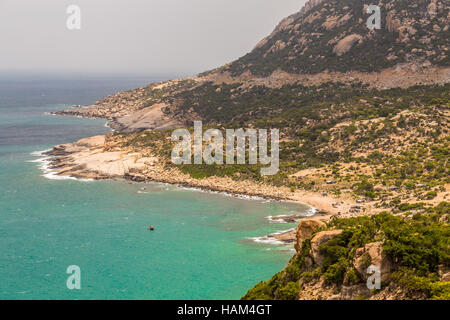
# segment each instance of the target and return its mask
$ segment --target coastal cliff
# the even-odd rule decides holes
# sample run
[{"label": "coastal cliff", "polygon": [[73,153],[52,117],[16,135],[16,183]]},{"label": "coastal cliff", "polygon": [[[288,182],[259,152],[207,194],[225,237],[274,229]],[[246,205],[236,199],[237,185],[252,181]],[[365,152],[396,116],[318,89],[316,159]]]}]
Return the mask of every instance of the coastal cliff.
[{"label": "coastal cliff", "polygon": [[[278,273],[270,280],[259,283],[242,298],[248,300],[258,299],[319,300],[420,300],[427,299],[446,300],[450,299],[450,269],[448,263],[448,239],[449,235],[448,222],[449,203],[442,203],[436,207],[428,209],[426,214],[417,216],[413,219],[408,218],[408,214],[395,217],[385,212],[369,217],[359,217],[347,219],[333,219],[327,223],[306,219],[301,221],[296,231],[297,239],[295,245],[296,253],[285,269]],[[379,268],[380,288],[369,287],[368,283],[373,283],[373,271],[367,270],[371,265]]]},{"label": "coastal cliff", "polygon": [[[283,241],[294,242],[296,253],[286,268],[269,280],[256,285],[244,298],[253,299],[449,299],[449,175],[450,82],[449,47],[449,4],[447,0],[395,0],[377,1],[383,12],[383,26],[379,31],[366,28],[367,6],[363,1],[310,0],[302,10],[284,19],[270,35],[257,44],[251,52],[234,62],[194,77],[153,84],[107,97],[90,106],[60,111],[56,114],[108,119],[115,132],[56,147],[48,153],[52,158],[50,167],[58,174],[91,179],[127,179],[140,182],[154,181],[234,194],[303,202],[317,208],[320,214],[310,220],[302,220],[296,231],[278,237]],[[194,120],[201,120],[209,128],[276,128],[280,130],[280,171],[273,177],[260,176],[261,165],[175,165],[170,162],[171,128],[192,127]],[[382,286],[380,290],[368,290],[366,284],[368,262],[374,262],[381,268]]]}]

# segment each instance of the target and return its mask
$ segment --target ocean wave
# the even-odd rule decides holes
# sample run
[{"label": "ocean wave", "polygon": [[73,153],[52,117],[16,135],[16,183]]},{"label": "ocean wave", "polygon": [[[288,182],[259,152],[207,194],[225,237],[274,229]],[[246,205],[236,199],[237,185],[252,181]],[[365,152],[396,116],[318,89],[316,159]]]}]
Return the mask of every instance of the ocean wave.
[{"label": "ocean wave", "polygon": [[296,229],[297,228],[290,228],[290,229],[278,231],[279,232],[275,232],[268,236],[275,235],[280,235],[286,233],[287,233]]},{"label": "ocean wave", "polygon": [[266,216],[265,219],[267,219],[270,223],[279,224],[284,224],[288,223],[284,218],[295,216],[296,215],[279,215],[277,216]]},{"label": "ocean wave", "polygon": [[278,215],[274,216],[270,215],[265,217],[270,223],[277,224],[296,223],[302,219],[313,216],[316,214],[317,210],[314,208],[310,208],[305,212],[301,213],[297,213],[295,212],[291,214]]},{"label": "ocean wave", "polygon": [[104,126],[105,127],[111,130],[111,132],[116,132],[116,130],[110,127],[109,122],[109,121],[105,123]]},{"label": "ocean wave", "polygon": [[310,207],[307,211],[306,216],[309,217],[316,215],[317,211],[317,209],[313,207]]},{"label": "ocean wave", "polygon": [[46,150],[38,151],[34,151],[30,153],[30,155],[35,157],[39,157],[45,155],[43,154],[50,151],[53,149],[48,149]]},{"label": "ocean wave", "polygon": [[284,234],[292,231],[296,228],[292,228],[287,230],[283,230],[276,232],[272,233],[269,235],[259,237],[255,237],[247,238],[249,240],[254,242],[268,245],[283,246],[291,246],[291,244],[285,242],[277,239],[273,236]]},{"label": "ocean wave", "polygon": [[247,238],[247,239],[252,241],[258,243],[269,245],[284,245],[285,243],[275,238],[267,236],[263,236],[261,237],[257,237]]},{"label": "ocean wave", "polygon": [[28,161],[26,162],[35,163],[39,163],[39,164],[38,168],[43,172],[42,176],[48,179],[53,180],[74,180],[84,182],[91,182],[95,180],[91,179],[82,179],[71,176],[63,176],[57,175],[57,174],[54,170],[50,168],[51,162],[52,157],[44,156],[45,153],[52,150],[53,149],[47,149],[49,150],[35,151],[29,154],[35,157],[42,157],[37,159]]},{"label": "ocean wave", "polygon": [[188,191],[193,191],[206,193],[222,195],[225,196],[235,198],[246,200],[255,200],[264,201],[264,203],[269,203],[273,201],[275,200],[273,200],[264,198],[259,196],[255,196],[242,194],[237,194],[229,192],[224,191],[220,191],[210,190],[198,187],[177,186],[181,189]]}]

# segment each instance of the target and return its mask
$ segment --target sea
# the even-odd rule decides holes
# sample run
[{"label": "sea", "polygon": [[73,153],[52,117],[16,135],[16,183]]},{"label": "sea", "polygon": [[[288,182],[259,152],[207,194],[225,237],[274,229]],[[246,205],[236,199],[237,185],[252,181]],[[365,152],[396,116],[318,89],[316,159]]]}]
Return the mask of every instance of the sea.
[{"label": "sea", "polygon": [[[296,224],[287,224],[276,217],[282,215],[312,215],[314,210],[306,205],[213,193],[158,183],[132,183],[125,181],[89,181],[58,177],[51,173],[42,152],[60,144],[73,142],[81,138],[110,132],[105,120],[58,116],[51,113],[76,105],[88,105],[105,96],[120,91],[143,86],[152,81],[159,81],[165,78],[97,77],[90,78],[35,76],[0,77],[0,299],[61,299],[65,300],[80,299],[134,300],[141,299],[238,299],[257,283],[269,279],[286,265],[293,254],[293,246],[276,241],[266,235],[294,228]],[[70,265],[79,267],[79,289],[69,285],[74,283]],[[148,231],[148,225],[154,225],[155,231]]]}]

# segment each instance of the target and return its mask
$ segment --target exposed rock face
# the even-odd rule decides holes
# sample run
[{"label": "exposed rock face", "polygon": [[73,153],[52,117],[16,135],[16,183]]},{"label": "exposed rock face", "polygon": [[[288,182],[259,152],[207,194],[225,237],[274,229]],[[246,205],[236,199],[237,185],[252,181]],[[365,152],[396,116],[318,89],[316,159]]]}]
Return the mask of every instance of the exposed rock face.
[{"label": "exposed rock face", "polygon": [[437,0],[431,0],[427,8],[427,13],[431,16],[435,16],[437,12]]},{"label": "exposed rock face", "polygon": [[316,6],[324,1],[325,0],[310,0],[306,2],[304,6],[301,10],[300,13],[303,14],[307,13],[310,10]]},{"label": "exposed rock face", "polygon": [[[223,70],[236,77],[250,70],[254,76],[268,76],[278,69],[291,74],[314,74],[327,71],[334,72],[346,72],[350,71],[375,72],[394,67],[399,63],[411,63],[427,60],[434,66],[448,66],[448,36],[444,33],[448,24],[448,0],[411,0],[407,3],[399,0],[381,0],[376,3],[381,9],[381,30],[369,30],[365,23],[370,16],[367,12],[368,3],[360,0],[311,0],[297,13],[286,18],[277,26],[271,35],[259,43],[253,51],[236,61],[225,66]],[[425,50],[422,44],[428,44]],[[282,45],[283,50],[276,50]]]},{"label": "exposed rock face", "polygon": [[[182,172],[176,167],[169,167],[170,159],[166,158],[151,148],[129,146],[125,148],[124,143],[129,140],[113,134],[86,138],[74,143],[57,146],[45,154],[51,157],[49,168],[57,175],[74,177],[84,179],[113,179],[120,178],[140,182],[148,181],[161,182],[219,192],[225,192],[230,194],[254,196],[268,199],[301,201],[319,207],[324,206],[323,199],[308,193],[293,194],[289,187],[277,187],[268,184],[258,183],[248,180],[237,181],[229,177],[210,177],[202,179],[196,179],[187,174]],[[286,232],[271,235],[268,237],[288,243],[296,242],[296,230],[290,230]],[[134,133],[134,137],[140,136],[145,137],[146,133]]]},{"label": "exposed rock face", "polygon": [[383,282],[388,281],[392,267],[392,263],[386,255],[383,250],[382,246],[382,242],[373,242],[375,243],[370,243],[364,246],[364,248],[359,248],[356,252],[354,263],[354,267],[363,279],[367,280],[368,276],[369,276],[366,272],[368,265],[366,264],[374,265],[379,267],[381,272],[381,281]]},{"label": "exposed rock face", "polygon": [[426,295],[424,292],[407,290],[401,286],[397,285],[395,282],[391,282],[388,286],[378,293],[373,295],[368,299],[373,300],[426,300]]},{"label": "exposed rock face", "polygon": [[354,34],[347,36],[339,41],[334,48],[333,51],[335,53],[339,56],[349,51],[351,48],[356,42],[361,40],[363,38],[359,35],[357,34]]},{"label": "exposed rock face", "polygon": [[54,157],[51,162],[51,167],[56,174],[64,176],[69,176],[86,179],[96,179],[121,178],[133,172],[139,172],[149,167],[153,167],[157,165],[158,161],[157,157],[148,157],[139,153],[130,153],[125,150],[120,150],[113,148],[110,149],[105,136],[98,136],[94,137],[86,138],[72,144],[68,144],[56,146],[53,150],[48,152],[47,154]]},{"label": "exposed rock face", "polygon": [[450,280],[450,272],[445,273],[441,278],[441,281],[449,282]]},{"label": "exposed rock face", "polygon": [[144,106],[146,94],[146,88],[138,88],[128,91],[119,93],[105,97],[97,101],[93,105],[85,107],[68,109],[56,112],[56,114],[63,115],[81,116],[87,118],[102,118],[111,120],[112,119],[121,117],[138,110]]},{"label": "exposed rock face", "polygon": [[294,230],[289,230],[289,231],[281,233],[268,235],[270,236],[268,237],[272,237],[276,239],[285,243],[293,243],[295,240],[296,235],[296,231]]},{"label": "exposed rock face", "polygon": [[341,17],[339,16],[333,16],[327,17],[327,19],[322,25],[326,30],[330,30],[340,26],[344,24],[352,17],[351,13],[347,13],[347,14]]},{"label": "exposed rock face", "polygon": [[302,290],[300,290],[299,296],[300,300],[321,300],[325,299],[332,300],[340,300],[340,294],[337,296],[335,291],[336,287],[334,286],[327,286],[323,279],[318,279],[320,280],[307,283],[301,283]]},{"label": "exposed rock face", "polygon": [[395,18],[394,19],[395,11],[391,11],[387,14],[386,21],[386,28],[387,28],[389,32],[398,32],[401,25],[401,23],[399,19]]},{"label": "exposed rock face", "polygon": [[360,285],[347,286],[343,286],[341,290],[340,299],[343,300],[358,300],[365,299],[371,296],[371,293],[366,284],[358,284]]},{"label": "exposed rock face", "polygon": [[310,239],[314,231],[318,230],[318,229],[326,227],[325,223],[321,221],[312,219],[303,219],[305,220],[301,220],[297,228],[296,233],[296,241],[294,245],[295,248],[297,253],[300,255],[303,242],[307,239]]},{"label": "exposed rock face", "polygon": [[80,108],[73,108],[56,112],[56,114],[62,115],[81,116],[87,118],[102,118],[110,120],[109,126],[115,130],[125,132],[123,133],[137,132],[148,129],[171,129],[180,127],[184,127],[186,122],[192,123],[193,120],[197,119],[197,115],[186,112],[181,116],[177,117],[178,112],[170,112],[177,107],[175,101],[165,101],[170,97],[182,92],[190,90],[203,83],[208,80],[195,77],[168,81],[161,83],[152,83],[143,88],[134,89],[108,96],[95,102],[93,105]]},{"label": "exposed rock face", "polygon": [[130,114],[114,120],[110,123],[110,127],[120,132],[127,133],[141,131],[148,129],[171,129],[179,127],[182,127],[182,123],[176,120],[165,115],[161,110],[167,105],[163,104],[156,104],[152,106]]},{"label": "exposed rock face", "polygon": [[352,84],[357,79],[371,87],[379,89],[448,83],[450,78],[448,31],[448,0],[410,0],[406,11],[404,0],[382,0],[377,3],[382,7],[382,30],[369,30],[366,25],[368,4],[360,0],[309,0],[300,11],[282,20],[271,34],[260,42],[252,51],[243,57],[224,66],[195,77],[151,84],[144,87],[109,96],[88,107],[68,109],[57,113],[64,115],[73,115],[91,118],[104,118],[112,121],[110,125],[113,129],[127,133],[149,129],[169,129],[191,125],[193,121],[207,118],[202,112],[205,102],[196,107],[200,99],[190,98],[200,96],[196,90],[209,83],[216,85],[227,84],[239,85],[239,90],[222,98],[226,104],[242,94],[247,94],[249,88],[260,86],[271,88],[280,88],[286,85],[300,82],[307,86],[333,82]]},{"label": "exposed rock face", "polygon": [[316,234],[311,240],[311,252],[313,259],[316,264],[320,266],[322,265],[325,258],[322,254],[321,256],[319,249],[320,245],[324,244],[333,239],[342,233],[342,230],[332,230],[328,231],[323,231]]}]

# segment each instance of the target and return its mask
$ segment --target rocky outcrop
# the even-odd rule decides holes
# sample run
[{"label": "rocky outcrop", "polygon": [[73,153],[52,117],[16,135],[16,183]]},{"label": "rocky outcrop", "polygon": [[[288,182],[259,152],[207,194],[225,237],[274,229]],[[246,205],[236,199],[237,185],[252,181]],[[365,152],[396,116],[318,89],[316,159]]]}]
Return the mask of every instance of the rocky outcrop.
[{"label": "rocky outcrop", "polygon": [[152,106],[127,115],[120,118],[114,120],[110,122],[109,126],[113,129],[120,132],[126,133],[137,132],[149,129],[155,130],[168,129],[172,129],[181,127],[184,125],[181,122],[166,115],[161,110],[167,106],[161,103],[162,104],[156,104]]},{"label": "rocky outcrop", "polygon": [[384,282],[388,281],[392,267],[392,263],[385,253],[382,246],[382,242],[375,242],[373,243],[366,244],[363,248],[359,248],[356,252],[354,262],[354,267],[361,277],[367,281],[368,275],[366,271],[369,265],[374,265],[380,268],[381,274],[381,281]]},{"label": "rocky outcrop", "polygon": [[[267,77],[278,69],[290,74],[316,74],[322,72],[346,72],[350,71],[379,72],[387,68],[393,68],[399,63],[411,63],[428,60],[431,66],[447,67],[449,46],[445,32],[448,28],[448,2],[441,0],[410,0],[406,8],[404,3],[398,0],[387,0],[377,4],[382,8],[381,30],[367,28],[366,21],[370,16],[367,12],[368,3],[360,2],[349,3],[337,0],[312,0],[307,2],[299,12],[283,19],[270,36],[259,42],[254,50],[236,61],[225,66],[222,70],[236,77],[250,70],[253,75]],[[386,35],[386,29],[395,35]],[[399,47],[399,43],[406,44]]]},{"label": "rocky outcrop", "polygon": [[295,242],[296,232],[295,230],[287,230],[289,231],[278,233],[272,234],[267,237],[272,238],[274,238],[284,243],[289,244]]},{"label": "rocky outcrop", "polygon": [[305,220],[301,220],[296,230],[296,241],[294,245],[297,254],[301,254],[302,245],[304,240],[310,239],[313,233],[318,230],[327,227],[325,223],[321,221],[313,219],[303,219]]},{"label": "rocky outcrop", "polygon": [[446,272],[448,273],[443,274],[441,278],[441,281],[448,282],[450,282],[450,272]]},{"label": "rocky outcrop", "polygon": [[437,13],[437,0],[431,0],[427,8],[427,12],[430,16],[434,17]]},{"label": "rocky outcrop", "polygon": [[316,234],[311,240],[311,253],[314,263],[315,263],[320,266],[322,265],[325,258],[322,254],[321,254],[319,249],[321,245],[326,243],[342,233],[342,230],[330,230],[328,231],[323,231]]},{"label": "rocky outcrop", "polygon": [[327,17],[325,22],[321,25],[327,30],[330,30],[340,26],[346,23],[352,17],[351,13],[348,13],[343,16],[333,16]]},{"label": "rocky outcrop", "polygon": [[359,300],[366,299],[371,296],[371,291],[368,289],[366,284],[364,283],[365,284],[361,284],[350,286],[342,286],[341,290],[341,294],[339,295],[339,299],[342,300]]},{"label": "rocky outcrop", "polygon": [[[306,203],[319,209],[324,214],[319,217],[327,221],[338,210],[332,206],[336,199],[321,196],[312,192],[297,191],[293,193],[289,187],[277,187],[269,184],[247,180],[235,180],[229,177],[220,177],[214,176],[201,179],[196,179],[187,174],[180,171],[178,167],[173,166],[170,160],[158,154],[159,146],[154,149],[146,147],[124,146],[133,137],[146,136],[146,132],[140,132],[124,138],[119,135],[111,134],[83,139],[75,143],[56,146],[46,154],[51,157],[49,167],[55,175],[68,176],[85,179],[111,179],[122,178],[134,181],[149,181],[160,182],[218,192],[222,192],[235,195],[244,195],[276,200],[290,200]],[[268,236],[287,243],[296,242],[296,229]],[[285,222],[297,221],[298,216],[286,218]],[[350,207],[350,202],[345,204]],[[159,144],[162,141],[154,141]]]},{"label": "rocky outcrop", "polygon": [[[397,0],[383,1],[382,30],[369,30],[365,24],[367,17],[367,4],[361,2],[350,5],[339,0],[309,0],[301,10],[282,20],[271,34],[260,42],[253,51],[233,62],[195,77],[150,84],[144,87],[112,95],[98,101],[88,107],[66,109],[57,114],[110,119],[110,127],[125,133],[150,129],[163,129],[179,127],[181,122],[185,127],[194,120],[206,119],[204,101],[195,107],[198,102],[196,89],[207,83],[239,85],[240,90],[221,98],[225,105],[234,104],[239,95],[248,93],[247,88],[262,86],[278,89],[286,85],[302,83],[307,86],[336,82],[352,85],[356,79],[377,89],[404,88],[416,85],[444,84],[450,81],[450,68],[448,62],[449,47],[447,38],[449,14],[444,0],[411,0],[406,11]],[[386,29],[393,34],[386,37]]]},{"label": "rocky outcrop", "polygon": [[389,32],[399,32],[399,29],[401,25],[400,19],[394,18],[395,12],[396,11],[391,11],[387,14],[386,19],[386,28],[387,28]]},{"label": "rocky outcrop", "polygon": [[360,35],[356,34],[351,34],[340,40],[336,45],[333,50],[333,52],[339,56],[340,56],[349,51],[355,43],[361,40],[362,38]]},{"label": "rocky outcrop", "polygon": [[[144,88],[138,88],[108,96],[97,101],[92,105],[79,108],[73,108],[55,112],[59,115],[80,116],[86,118],[95,118],[112,119],[122,117],[138,110],[145,106],[145,99],[148,89]],[[148,88],[155,85],[151,84]]]},{"label": "rocky outcrop", "polygon": [[300,11],[300,15],[301,13],[302,15],[306,13],[310,10],[324,1],[325,0],[311,0],[307,1]]},{"label": "rocky outcrop", "polygon": [[126,91],[111,95],[97,101],[91,106],[71,108],[57,112],[54,114],[76,116],[87,118],[100,118],[110,120],[109,126],[113,129],[124,133],[137,132],[149,129],[171,129],[179,127],[185,127],[184,123],[189,121],[190,123],[197,118],[197,115],[186,111],[182,116],[177,117],[178,113],[176,103],[169,99],[181,92],[188,91],[206,82],[209,78],[193,77],[191,78],[180,79],[157,83],[152,83],[145,87]]}]

